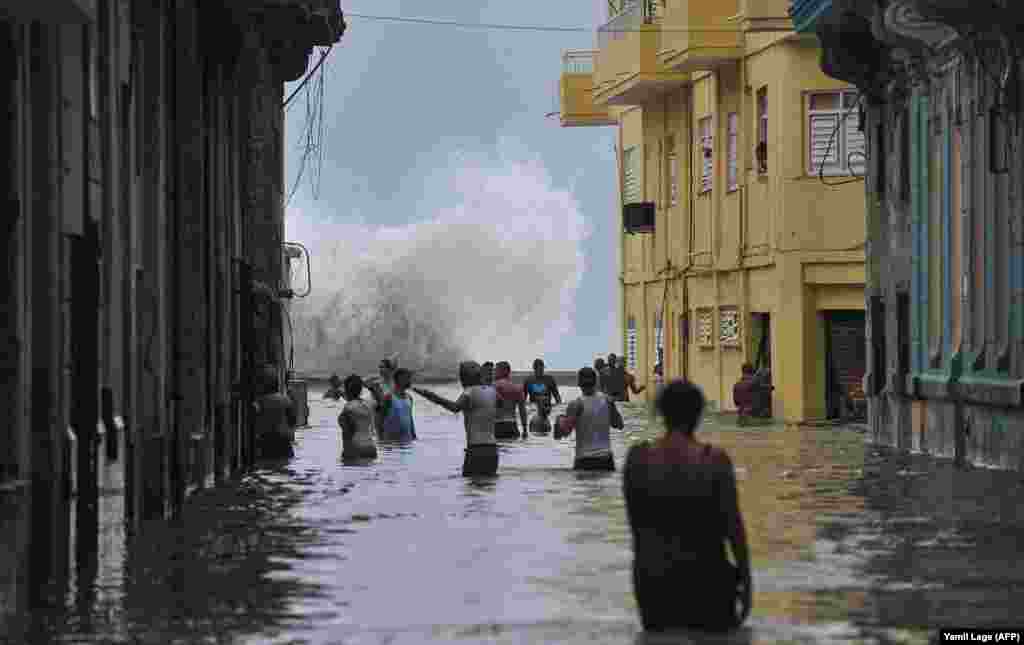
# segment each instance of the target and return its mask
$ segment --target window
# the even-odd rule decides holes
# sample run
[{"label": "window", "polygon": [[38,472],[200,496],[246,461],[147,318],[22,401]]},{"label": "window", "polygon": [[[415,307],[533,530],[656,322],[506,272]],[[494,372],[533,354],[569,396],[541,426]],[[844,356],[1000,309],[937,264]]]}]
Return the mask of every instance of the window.
[{"label": "window", "polygon": [[866,152],[865,137],[859,128],[858,118],[854,117],[859,97],[855,90],[811,94],[809,98],[808,124],[809,130],[809,164],[808,173],[813,176],[823,175],[863,175],[866,167]]},{"label": "window", "polygon": [[714,141],[712,125],[713,124],[712,117],[705,117],[699,121],[699,148],[698,152],[701,160],[701,177],[700,192],[708,192],[712,190],[713,184],[713,151]]},{"label": "window", "polygon": [[664,356],[663,314],[660,310],[656,313],[655,320],[655,348],[656,364],[662,363]]},{"label": "window", "polygon": [[625,150],[623,156],[623,204],[638,203],[642,201],[639,166],[640,162],[640,155],[636,145]]},{"label": "window", "polygon": [[632,370],[636,369],[637,350],[636,345],[637,340],[636,321],[635,317],[630,316],[627,321],[626,344],[626,351],[627,367]]},{"label": "window", "polygon": [[673,137],[668,137],[666,142],[667,160],[666,164],[668,173],[667,181],[668,185],[668,198],[669,206],[676,206],[678,202],[678,159],[675,150],[675,143]]},{"label": "window", "polygon": [[727,118],[727,191],[734,191],[738,189],[738,113],[730,113]]},{"label": "window", "polygon": [[757,93],[757,103],[758,133],[756,154],[758,165],[758,173],[762,174],[766,173],[768,168],[767,159],[768,137],[768,110],[767,87],[761,87]]}]

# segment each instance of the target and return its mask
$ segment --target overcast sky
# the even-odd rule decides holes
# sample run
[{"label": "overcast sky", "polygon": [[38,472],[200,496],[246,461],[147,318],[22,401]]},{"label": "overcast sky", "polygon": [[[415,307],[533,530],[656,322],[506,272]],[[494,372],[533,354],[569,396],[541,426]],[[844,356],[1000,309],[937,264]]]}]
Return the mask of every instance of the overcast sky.
[{"label": "overcast sky", "polygon": [[[466,196],[453,193],[454,175],[479,166],[505,178],[494,185],[514,186],[524,163],[531,165],[529,186],[543,184],[548,196],[508,195],[505,203],[474,199],[473,205],[513,244],[527,244],[523,231],[500,223],[539,210],[538,218],[558,217],[550,207],[531,209],[537,199],[569,204],[566,215],[584,219],[587,232],[577,243],[582,272],[571,280],[569,322],[528,350],[542,354],[551,368],[574,368],[591,362],[595,354],[617,350],[615,128],[562,128],[545,114],[557,109],[557,85],[562,50],[594,48],[594,31],[575,33],[484,30],[366,20],[348,15],[346,32],[329,57],[325,75],[326,142],[318,197],[314,197],[307,181],[290,202],[286,224],[288,238],[312,245],[320,239],[353,234],[349,223],[371,231],[379,226],[411,236],[442,210],[463,207]],[[341,2],[344,12],[456,21],[596,28],[604,13],[599,0],[537,0],[434,3],[380,0],[373,2]],[[304,103],[289,112],[287,126],[287,187],[294,181],[300,155],[297,141],[304,117]],[[480,273],[511,298],[524,298],[531,288],[499,270]],[[313,283],[318,291],[345,287]],[[551,320],[562,320],[565,312],[551,311]],[[552,245],[551,252],[564,252],[565,246]]]}]

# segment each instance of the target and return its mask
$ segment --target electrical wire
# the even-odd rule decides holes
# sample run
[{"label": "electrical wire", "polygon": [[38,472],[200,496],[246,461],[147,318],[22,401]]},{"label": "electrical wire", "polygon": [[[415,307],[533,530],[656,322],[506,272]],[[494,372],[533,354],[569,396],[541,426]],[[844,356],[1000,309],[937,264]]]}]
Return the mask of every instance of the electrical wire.
[{"label": "electrical wire", "polygon": [[[319,198],[319,184],[323,165],[324,145],[324,104],[326,66],[322,66],[330,50],[329,47],[317,65],[306,78],[302,85],[306,88],[306,115],[299,138],[299,145],[302,149],[298,172],[284,204],[288,207],[301,185],[311,155],[316,154],[316,163],[312,188],[314,199]],[[317,82],[312,85],[306,85],[306,81],[312,78],[317,69],[320,69]],[[294,97],[301,87],[291,94]]]},{"label": "electrical wire", "polygon": [[[820,163],[818,173],[819,181],[824,185],[830,187],[835,187],[858,182],[863,181],[863,177],[857,177],[853,179],[847,179],[836,182],[829,182],[825,180],[824,171],[825,161],[828,157],[835,142],[837,134],[851,114],[854,108],[858,108],[862,99],[862,95],[859,91],[856,95],[854,104],[849,107],[838,121],[829,139],[828,145]],[[849,154],[847,160],[847,165],[849,168]],[[867,158],[865,153],[865,159]]]},{"label": "electrical wire", "polygon": [[[505,24],[499,23],[472,23],[459,21],[409,17],[373,15],[345,12],[345,18],[349,17],[373,21],[381,21],[438,26],[506,31],[539,32],[572,33],[592,33],[596,30],[591,27],[577,27]],[[709,32],[735,32],[735,28],[729,27],[719,28],[684,29],[662,28],[662,32],[690,32],[694,31]],[[640,32],[645,30],[638,28],[610,28],[604,27],[599,30],[605,33],[615,33]]]},{"label": "electrical wire", "polygon": [[300,84],[289,96],[281,106],[287,109],[290,103],[320,68],[333,48],[333,43],[321,54],[321,58],[314,67],[303,79]]}]

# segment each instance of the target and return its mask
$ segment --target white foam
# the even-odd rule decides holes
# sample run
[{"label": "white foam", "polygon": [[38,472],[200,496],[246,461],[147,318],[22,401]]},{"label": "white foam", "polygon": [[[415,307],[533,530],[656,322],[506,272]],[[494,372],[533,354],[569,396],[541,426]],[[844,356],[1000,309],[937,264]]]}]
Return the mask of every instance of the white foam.
[{"label": "white foam", "polygon": [[590,233],[578,203],[569,190],[555,187],[542,162],[502,144],[492,159],[456,154],[447,168],[448,185],[441,184],[444,194],[424,194],[424,203],[449,203],[448,207],[403,226],[377,227],[361,222],[358,216],[328,215],[330,204],[290,208],[286,221],[287,239],[304,243],[312,253],[312,294],[294,303],[292,314],[295,331],[295,366],[298,371],[372,371],[381,357],[398,355],[400,364],[420,370],[449,372],[463,358],[510,361],[514,369],[529,369],[534,357],[557,348],[561,336],[573,332],[574,300],[585,267],[582,244]]}]

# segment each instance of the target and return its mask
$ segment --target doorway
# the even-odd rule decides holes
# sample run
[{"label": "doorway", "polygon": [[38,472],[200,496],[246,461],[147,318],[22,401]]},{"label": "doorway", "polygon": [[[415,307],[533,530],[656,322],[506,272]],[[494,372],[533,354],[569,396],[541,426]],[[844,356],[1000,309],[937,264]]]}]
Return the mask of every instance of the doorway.
[{"label": "doorway", "polygon": [[768,418],[773,416],[773,400],[772,357],[771,318],[769,313],[754,312],[750,314],[749,335],[751,345],[749,349],[750,362],[754,369],[756,386],[755,405],[755,416]]},{"label": "doorway", "polygon": [[867,402],[862,384],[866,369],[866,344],[865,313],[861,311],[830,311],[825,313],[825,343],[826,408],[828,419],[845,421],[862,422],[867,419]]},{"label": "doorway", "polygon": [[750,350],[751,362],[756,372],[763,369],[771,370],[771,317],[769,313],[751,313],[750,334],[751,346]]}]

